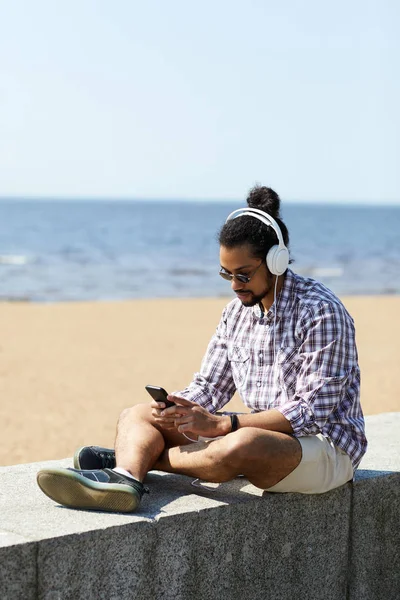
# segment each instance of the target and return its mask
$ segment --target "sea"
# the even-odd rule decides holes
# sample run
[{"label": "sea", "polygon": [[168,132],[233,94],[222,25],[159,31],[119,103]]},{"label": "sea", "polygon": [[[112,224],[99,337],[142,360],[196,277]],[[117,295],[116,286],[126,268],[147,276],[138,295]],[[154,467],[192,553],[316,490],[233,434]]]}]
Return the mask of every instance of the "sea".
[{"label": "sea", "polygon": [[[243,203],[223,201],[167,201],[137,200],[133,201],[101,200],[0,200],[0,301],[56,302],[175,297],[232,297],[229,283],[219,278],[219,256],[217,234],[227,215]],[[285,203],[281,213],[290,233],[291,268],[302,275],[319,280],[339,295],[378,294],[400,294],[400,206]]]}]

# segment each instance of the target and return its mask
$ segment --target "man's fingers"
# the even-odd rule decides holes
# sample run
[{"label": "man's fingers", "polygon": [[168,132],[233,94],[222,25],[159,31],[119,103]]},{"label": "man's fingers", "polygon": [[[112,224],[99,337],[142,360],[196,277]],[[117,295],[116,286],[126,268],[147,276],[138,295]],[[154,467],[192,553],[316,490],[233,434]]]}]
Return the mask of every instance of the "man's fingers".
[{"label": "man's fingers", "polygon": [[178,405],[189,407],[197,406],[198,405],[194,402],[175,396],[171,395],[168,395],[168,400],[169,400],[177,404]]},{"label": "man's fingers", "polygon": [[175,425],[179,432],[192,430],[192,429],[194,425],[194,419],[192,418],[183,417],[175,420]]},{"label": "man's fingers", "polygon": [[152,408],[153,409],[160,409],[161,405],[164,409],[165,405],[164,403],[159,403],[154,400],[152,400],[150,404],[150,405]]},{"label": "man's fingers", "polygon": [[182,424],[177,427],[177,430],[181,433],[185,431],[191,432],[193,429],[193,422],[188,423]]},{"label": "man's fingers", "polygon": [[191,425],[194,421],[194,419],[192,416],[188,415],[182,415],[178,417],[175,417],[174,421],[177,426],[182,424],[186,424],[190,423]]},{"label": "man's fingers", "polygon": [[187,415],[191,413],[191,409],[181,406],[176,406],[166,409],[165,409],[160,412],[161,416],[172,417],[178,418],[182,416]]}]

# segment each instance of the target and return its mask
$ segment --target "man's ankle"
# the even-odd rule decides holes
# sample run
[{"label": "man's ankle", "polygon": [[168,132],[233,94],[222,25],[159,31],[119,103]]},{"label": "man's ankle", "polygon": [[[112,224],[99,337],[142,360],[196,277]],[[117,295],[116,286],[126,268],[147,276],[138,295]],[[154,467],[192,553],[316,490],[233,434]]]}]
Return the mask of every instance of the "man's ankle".
[{"label": "man's ankle", "polygon": [[111,469],[115,472],[137,481],[139,481],[141,484],[142,482],[139,478],[135,476],[127,470],[121,467],[118,467],[118,466]]}]

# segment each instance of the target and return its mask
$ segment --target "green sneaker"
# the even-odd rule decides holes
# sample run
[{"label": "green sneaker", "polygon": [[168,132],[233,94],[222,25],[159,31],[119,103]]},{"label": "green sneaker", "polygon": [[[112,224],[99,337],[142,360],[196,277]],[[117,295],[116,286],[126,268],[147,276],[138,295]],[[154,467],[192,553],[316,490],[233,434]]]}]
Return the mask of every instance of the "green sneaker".
[{"label": "green sneaker", "polygon": [[60,469],[43,469],[37,473],[37,482],[41,490],[54,501],[71,508],[115,512],[134,512],[139,506],[143,494],[149,492],[148,488],[138,481],[117,473],[110,469],[98,470],[85,470],[58,468]]}]

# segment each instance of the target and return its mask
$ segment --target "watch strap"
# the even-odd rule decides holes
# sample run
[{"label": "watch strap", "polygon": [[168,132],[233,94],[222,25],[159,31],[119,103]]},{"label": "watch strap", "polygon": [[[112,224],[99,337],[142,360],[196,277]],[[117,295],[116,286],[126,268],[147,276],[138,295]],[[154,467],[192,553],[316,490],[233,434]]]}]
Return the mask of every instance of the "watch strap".
[{"label": "watch strap", "polygon": [[230,416],[231,424],[231,432],[233,432],[237,430],[239,426],[238,418],[236,414],[232,414],[228,416]]}]

